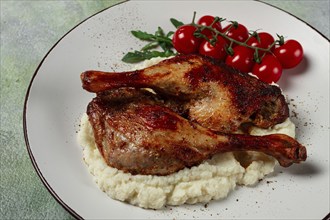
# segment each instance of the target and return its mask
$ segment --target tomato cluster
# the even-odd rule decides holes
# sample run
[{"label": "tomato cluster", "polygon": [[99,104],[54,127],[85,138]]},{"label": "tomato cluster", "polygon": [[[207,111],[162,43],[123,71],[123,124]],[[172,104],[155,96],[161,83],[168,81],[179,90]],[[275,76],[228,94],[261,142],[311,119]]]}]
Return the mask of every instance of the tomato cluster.
[{"label": "tomato cluster", "polygon": [[[234,22],[223,27],[220,21],[215,22],[215,17],[209,15],[205,15],[199,19],[197,23],[188,24],[178,27],[173,36],[172,43],[177,52],[184,54],[198,53],[207,56],[223,61],[228,65],[246,73],[251,72],[260,79],[268,83],[277,82],[280,78],[282,74],[282,70],[295,67],[300,63],[303,57],[303,48],[299,42],[293,39],[285,41],[282,39],[275,41],[272,35],[266,32],[255,33],[250,35],[246,27],[242,24]],[[201,32],[197,36],[196,32]]]}]

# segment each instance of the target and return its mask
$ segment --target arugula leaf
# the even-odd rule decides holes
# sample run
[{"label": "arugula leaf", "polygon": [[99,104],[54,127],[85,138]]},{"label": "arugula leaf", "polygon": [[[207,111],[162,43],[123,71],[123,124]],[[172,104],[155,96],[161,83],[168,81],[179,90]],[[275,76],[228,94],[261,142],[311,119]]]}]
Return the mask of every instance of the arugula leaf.
[{"label": "arugula leaf", "polygon": [[159,42],[159,46],[165,51],[169,49],[167,44],[164,42]]},{"label": "arugula leaf", "polygon": [[155,31],[155,36],[162,36],[160,37],[165,36],[163,29],[160,27],[159,26],[156,32]]},{"label": "arugula leaf", "polygon": [[141,40],[144,40],[151,41],[155,39],[155,36],[152,34],[146,33],[148,32],[136,31],[131,31],[132,34],[137,38]]},{"label": "arugula leaf", "polygon": [[122,62],[123,61],[127,63],[134,63],[139,62],[144,60],[144,58],[142,54],[144,53],[139,51],[135,51],[133,52],[129,52],[122,58]]},{"label": "arugula leaf", "polygon": [[157,51],[133,51],[135,52],[130,52],[125,55],[121,60],[127,63],[136,63],[144,60],[153,58],[154,57],[168,57],[174,55],[174,52],[172,51],[163,51],[165,52]]},{"label": "arugula leaf", "polygon": [[159,43],[157,42],[151,42],[149,43],[142,48],[141,47],[141,51],[145,51],[148,50],[153,49],[159,46]]},{"label": "arugula leaf", "polygon": [[[137,38],[144,41],[149,41],[147,44],[142,47],[140,51],[136,50],[132,52],[128,52],[122,59],[123,62],[130,63],[136,63],[144,60],[153,58],[154,57],[167,57],[175,55],[176,53],[172,51],[173,47],[172,39],[170,38],[174,33],[175,32],[171,31],[166,34],[165,34],[164,30],[160,27],[158,27],[154,34],[151,34],[143,31],[137,30],[135,30],[131,31],[132,35]],[[174,19],[174,22],[178,24],[182,24],[180,22]],[[153,49],[157,49],[159,47],[163,50],[161,51],[157,50],[153,50]]]},{"label": "arugula leaf", "polygon": [[169,37],[175,33],[173,31],[169,31],[171,32],[167,32],[169,33],[165,36],[168,37]]},{"label": "arugula leaf", "polygon": [[175,28],[181,27],[180,26],[184,25],[184,23],[180,21],[176,20],[178,19],[172,18],[170,19],[171,23],[175,26]]},{"label": "arugula leaf", "polygon": [[171,39],[168,37],[163,36],[159,36],[156,38],[158,42],[164,42],[168,44],[168,45],[172,45],[172,39]]}]

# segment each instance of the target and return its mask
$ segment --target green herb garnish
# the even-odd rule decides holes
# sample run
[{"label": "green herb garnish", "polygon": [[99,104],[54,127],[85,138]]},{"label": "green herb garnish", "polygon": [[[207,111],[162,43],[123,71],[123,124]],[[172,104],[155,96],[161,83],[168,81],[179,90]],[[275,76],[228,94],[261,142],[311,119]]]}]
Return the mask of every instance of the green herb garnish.
[{"label": "green herb garnish", "polygon": [[[139,50],[140,51],[136,50],[132,52],[128,52],[121,60],[127,63],[136,63],[144,60],[153,58],[154,57],[167,57],[172,56],[176,54],[172,49],[173,49],[172,39],[170,38],[173,34],[175,32],[171,31],[166,34],[165,34],[164,30],[160,27],[158,27],[157,31],[153,34],[141,31],[131,31],[131,34],[135,37],[143,41],[147,41],[148,43]],[[158,50],[160,47],[161,51]]]}]

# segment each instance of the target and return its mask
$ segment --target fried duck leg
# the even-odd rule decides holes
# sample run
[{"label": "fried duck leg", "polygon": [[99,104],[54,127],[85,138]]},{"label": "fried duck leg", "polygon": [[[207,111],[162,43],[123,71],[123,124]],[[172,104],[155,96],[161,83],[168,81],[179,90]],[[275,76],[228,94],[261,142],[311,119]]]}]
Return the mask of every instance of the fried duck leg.
[{"label": "fried duck leg", "polygon": [[224,134],[216,133],[182,117],[166,106],[152,94],[145,91],[132,89],[122,90],[120,91],[113,91],[98,96],[91,101],[87,109],[89,120],[93,128],[96,143],[103,157],[108,165],[133,174],[168,175],[184,168],[200,164],[205,160],[210,158],[215,154],[234,151],[259,151],[276,158],[282,166],[286,167],[294,163],[298,163],[306,159],[306,149],[295,140],[287,135],[278,134],[263,136],[255,136],[236,134]]},{"label": "fried duck leg", "polygon": [[181,55],[161,62],[146,69],[119,73],[95,71],[87,71],[81,74],[81,78],[84,90],[97,93],[102,91],[111,90],[123,87],[150,88],[154,90],[157,94],[180,103],[188,119],[212,130],[229,133],[237,131],[241,125],[250,124],[263,128],[267,128],[284,121],[289,115],[288,107],[284,97],[281,93],[280,89],[276,86],[269,85],[247,74],[240,73],[222,64],[213,61],[207,58],[196,55]]}]

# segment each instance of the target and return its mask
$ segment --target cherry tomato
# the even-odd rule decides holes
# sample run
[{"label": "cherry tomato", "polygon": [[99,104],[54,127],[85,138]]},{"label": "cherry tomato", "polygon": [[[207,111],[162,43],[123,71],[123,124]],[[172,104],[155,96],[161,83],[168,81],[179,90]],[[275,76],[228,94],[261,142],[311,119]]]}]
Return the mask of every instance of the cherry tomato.
[{"label": "cherry tomato", "polygon": [[[275,41],[273,37],[273,36],[266,32],[262,32],[258,33],[258,34],[260,42],[256,37],[251,37],[247,42],[248,45],[252,46],[266,49],[270,47],[274,42]],[[259,51],[259,56],[261,57],[266,52],[262,51]],[[271,51],[275,48],[273,47],[272,47]]]},{"label": "cherry tomato", "polygon": [[195,53],[198,52],[199,46],[202,39],[198,38],[193,35],[196,30],[195,26],[189,25],[183,25],[178,28],[174,34],[172,40],[174,48],[180,53],[187,54]]},{"label": "cherry tomato", "polygon": [[[215,18],[216,17],[214,17],[210,15],[206,15],[202,17],[198,20],[197,24],[206,26],[210,26],[213,22]],[[213,28],[221,32],[222,30],[221,24],[220,22],[216,22],[216,23],[212,25]],[[202,35],[203,34],[209,37],[212,36],[212,31],[206,29],[202,31]]]},{"label": "cherry tomato", "polygon": [[255,63],[254,67],[253,65],[252,73],[258,77],[261,80],[268,83],[277,82],[280,78],[282,74],[282,67],[280,63],[274,55],[270,54],[266,54],[263,58],[261,62],[262,63]]},{"label": "cherry tomato", "polygon": [[274,54],[277,58],[281,64],[283,68],[287,69],[292,68],[298,65],[301,61],[303,57],[303,49],[301,45],[298,41],[294,40],[288,40],[284,42],[284,44],[279,46],[274,49]]},{"label": "cherry tomato", "polygon": [[233,56],[227,56],[226,61],[225,61],[227,65],[231,66],[241,71],[242,72],[247,73],[251,71],[254,64],[254,59],[253,61],[254,55],[253,57],[254,52],[252,49],[242,46],[238,45],[233,48],[234,53]]},{"label": "cherry tomato", "polygon": [[216,59],[224,60],[226,58],[227,54],[225,48],[227,43],[226,42],[222,37],[218,36],[217,41],[214,46],[209,42],[206,40],[203,41],[200,45],[199,50],[199,54],[200,54],[215,58]]},{"label": "cherry tomato", "polygon": [[227,36],[233,39],[238,41],[243,42],[249,37],[249,33],[247,29],[244,25],[238,23],[238,25],[236,28],[233,24],[233,27],[231,23],[231,25],[227,25],[224,29],[223,27],[223,33],[226,33]]}]

